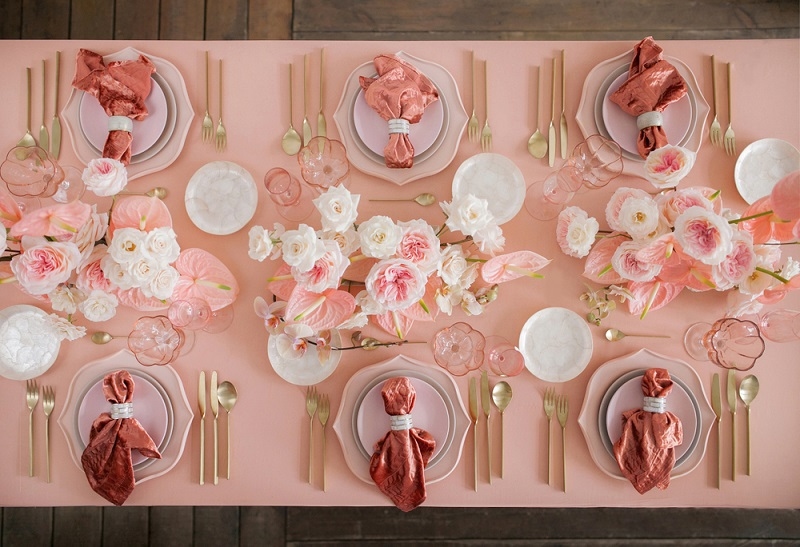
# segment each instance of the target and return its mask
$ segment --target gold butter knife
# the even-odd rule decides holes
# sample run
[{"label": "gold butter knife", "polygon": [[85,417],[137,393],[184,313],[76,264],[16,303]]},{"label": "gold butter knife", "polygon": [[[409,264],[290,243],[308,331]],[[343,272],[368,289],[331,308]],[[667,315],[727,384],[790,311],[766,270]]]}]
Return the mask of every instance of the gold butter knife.
[{"label": "gold butter knife", "polygon": [[471,420],[473,425],[474,463],[474,489],[477,493],[478,487],[478,453],[477,432],[478,414],[477,391],[476,378],[472,377],[469,381],[469,408]]},{"label": "gold butter knife", "polygon": [[219,404],[217,396],[216,397],[218,387],[217,376],[217,372],[213,370],[211,374],[210,391],[210,404],[214,419],[213,422],[213,467],[214,471],[213,475],[214,479],[214,484],[218,485],[218,422]]},{"label": "gold butter knife", "polygon": [[323,137],[327,137],[327,125],[325,116],[323,111],[324,99],[324,70],[325,48],[322,48],[320,53],[319,92],[319,110],[317,122],[317,126],[318,136]]},{"label": "gold butter knife", "polygon": [[550,167],[553,167],[555,162],[556,146],[556,132],[554,124],[555,122],[555,103],[556,81],[556,59],[553,58],[552,82],[551,105],[551,120],[548,131],[548,163]]},{"label": "gold butter knife", "polygon": [[54,87],[55,91],[54,108],[54,112],[51,127],[50,152],[54,159],[58,159],[60,153],[61,141],[61,135],[62,131],[58,111],[58,104],[60,76],[60,51],[56,51],[55,66],[55,74]]},{"label": "gold butter knife", "polygon": [[736,425],[737,397],[735,371],[731,368],[728,372],[727,395],[728,403],[732,417],[732,480],[736,481],[736,450],[737,440]]},{"label": "gold butter knife", "polygon": [[304,69],[303,73],[304,91],[304,118],[302,123],[303,145],[307,146],[312,137],[312,130],[308,119],[309,99],[309,80],[310,58],[307,53],[304,58]]},{"label": "gold butter knife", "polygon": [[49,134],[46,125],[46,113],[45,115],[46,107],[46,61],[42,59],[42,123],[39,130],[39,146],[46,151],[49,151]]},{"label": "gold butter knife", "polygon": [[487,372],[483,371],[481,375],[481,402],[484,414],[486,418],[487,459],[487,463],[489,483],[492,484],[492,469],[491,436],[490,419],[489,419],[491,407],[490,392]]},{"label": "gold butter knife", "polygon": [[198,406],[200,414],[200,461],[199,482],[200,486],[204,484],[205,465],[204,448],[205,441],[204,439],[206,403],[206,392],[205,371],[201,371],[199,376],[198,393]]},{"label": "gold butter knife", "polygon": [[717,462],[717,487],[720,488],[721,478],[721,462],[722,458],[721,453],[721,424],[722,414],[721,391],[719,374],[715,373],[712,378],[711,394],[712,402],[712,407],[716,416],[717,428],[718,461]]},{"label": "gold butter knife", "polygon": [[565,50],[562,49],[561,54],[561,93],[562,109],[560,123],[560,150],[562,159],[566,159],[568,152],[568,132],[567,121],[565,113],[566,107],[566,80],[565,76],[566,72],[565,67]]}]

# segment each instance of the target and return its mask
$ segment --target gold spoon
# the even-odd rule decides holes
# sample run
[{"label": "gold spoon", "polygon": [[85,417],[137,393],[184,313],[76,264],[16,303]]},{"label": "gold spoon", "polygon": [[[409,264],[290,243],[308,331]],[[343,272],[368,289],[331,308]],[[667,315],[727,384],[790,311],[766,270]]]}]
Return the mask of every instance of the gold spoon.
[{"label": "gold spoon", "polygon": [[42,60],[42,123],[39,130],[39,145],[43,150],[49,151],[49,134],[46,125],[46,120],[45,113],[47,97],[46,96],[46,64],[45,60]]},{"label": "gold spoon", "polygon": [[160,199],[164,199],[167,195],[168,191],[165,187],[155,187],[145,192],[119,192],[119,194],[128,195],[144,195],[150,197],[156,197]]},{"label": "gold spoon", "polygon": [[547,149],[548,147],[546,139],[539,129],[539,117],[541,106],[542,89],[541,80],[541,74],[540,67],[536,65],[537,83],[537,103],[535,115],[535,131],[530,138],[528,142],[528,151],[534,158],[541,159],[547,154]]},{"label": "gold spoon", "polygon": [[428,206],[434,204],[436,201],[436,197],[431,193],[423,193],[411,199],[370,199],[369,202],[381,202],[404,201],[413,201],[423,206]]},{"label": "gold spoon", "polygon": [[317,126],[318,136],[323,137],[327,137],[327,125],[325,116],[323,112],[324,94],[324,70],[325,48],[322,48],[320,53],[319,98],[320,103],[317,121]]},{"label": "gold spoon", "polygon": [[112,335],[110,333],[103,331],[97,331],[92,334],[91,337],[92,342],[96,344],[101,345],[109,343],[112,339],[117,338],[128,338],[128,336]]},{"label": "gold spoon", "polygon": [[309,97],[309,77],[310,59],[309,54],[305,54],[304,59],[303,81],[304,89],[304,116],[302,124],[303,140],[304,145],[308,144],[312,137],[312,129],[307,115],[309,106],[308,107]]},{"label": "gold spoon", "polygon": [[217,388],[217,397],[220,404],[226,411],[228,423],[227,436],[227,479],[230,479],[231,459],[231,417],[230,415],[238,399],[238,394],[236,389],[232,383],[228,381],[222,381]]},{"label": "gold spoon", "polygon": [[739,395],[745,406],[747,413],[746,423],[747,425],[747,472],[748,476],[751,475],[751,448],[750,435],[750,405],[757,396],[759,389],[759,382],[756,376],[752,375],[747,375],[741,382],[739,388]]},{"label": "gold spoon", "polygon": [[500,433],[501,441],[501,453],[500,451],[501,469],[500,475],[502,479],[504,475],[504,430],[503,419],[505,410],[511,402],[512,394],[511,386],[506,381],[500,381],[493,386],[492,393],[492,399],[495,405],[498,409],[501,415]]},{"label": "gold spoon", "polygon": [[29,66],[26,70],[27,78],[27,118],[26,133],[17,144],[17,146],[28,147],[36,146],[36,142],[30,130],[31,124],[31,69]]},{"label": "gold spoon", "polygon": [[648,334],[627,334],[615,328],[609,328],[605,333],[605,338],[609,341],[615,342],[621,340],[626,337],[643,337],[666,338],[672,338],[668,335]]},{"label": "gold spoon", "polygon": [[290,119],[289,128],[284,135],[282,139],[281,145],[284,152],[289,155],[296,155],[299,151],[302,145],[302,141],[300,136],[293,126],[292,120],[293,118],[293,104],[292,99],[293,87],[292,83],[293,75],[293,68],[292,64],[289,64],[289,101]]}]

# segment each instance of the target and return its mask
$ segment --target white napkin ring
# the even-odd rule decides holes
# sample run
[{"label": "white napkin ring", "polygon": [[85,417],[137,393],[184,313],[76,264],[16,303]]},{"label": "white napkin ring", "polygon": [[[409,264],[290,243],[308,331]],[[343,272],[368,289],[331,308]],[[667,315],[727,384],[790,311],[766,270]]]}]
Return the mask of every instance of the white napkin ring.
[{"label": "white napkin ring", "polygon": [[131,133],[133,130],[133,120],[126,116],[110,116],[108,119],[108,131],[125,131]]},{"label": "white napkin ring", "polygon": [[643,410],[648,412],[661,414],[666,412],[666,406],[667,406],[665,397],[643,397]]},{"label": "white napkin ring", "polygon": [[408,430],[413,427],[412,422],[412,414],[406,414],[404,415],[390,416],[391,430],[395,431]]},{"label": "white napkin ring", "polygon": [[408,120],[399,118],[388,119],[388,130],[389,134],[397,133],[408,134],[410,130],[410,124]]},{"label": "white napkin ring", "polygon": [[133,418],[133,403],[131,402],[118,404],[114,403],[111,404],[111,415],[112,419],[116,419]]},{"label": "white napkin ring", "polygon": [[650,111],[642,114],[637,117],[637,128],[640,130],[653,126],[659,126],[659,127],[663,125],[663,113],[656,111]]}]

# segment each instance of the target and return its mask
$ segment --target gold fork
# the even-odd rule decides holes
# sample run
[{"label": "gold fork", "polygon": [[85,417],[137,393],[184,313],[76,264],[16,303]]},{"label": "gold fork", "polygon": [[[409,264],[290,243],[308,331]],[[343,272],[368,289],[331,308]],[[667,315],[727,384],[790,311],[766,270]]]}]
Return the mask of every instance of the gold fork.
[{"label": "gold fork", "polygon": [[309,433],[309,456],[308,479],[309,484],[312,484],[313,474],[313,430],[314,416],[317,410],[318,404],[318,396],[315,387],[312,386],[307,388],[306,393],[306,409],[310,419],[309,426],[310,424]]},{"label": "gold fork", "polygon": [[722,146],[722,138],[721,127],[717,115],[717,93],[716,70],[715,56],[711,55],[712,99],[714,113],[714,117],[709,130],[709,136],[713,145],[718,146]]},{"label": "gold fork", "polygon": [[225,150],[227,142],[227,137],[226,130],[223,124],[222,113],[222,83],[223,77],[222,65],[223,61],[220,58],[219,63],[219,119],[216,131],[216,149],[219,153]]},{"label": "gold fork", "polygon": [[43,386],[42,390],[43,400],[43,408],[46,418],[45,429],[46,468],[47,482],[51,483],[50,460],[50,435],[49,430],[50,416],[55,406],[55,399],[54,392],[51,386]]},{"label": "gold fork", "polygon": [[732,128],[732,98],[731,81],[732,63],[727,63],[727,83],[728,105],[728,117],[729,123],[726,131],[724,135],[724,141],[726,153],[731,156],[736,154],[735,134]]},{"label": "gold fork", "polygon": [[479,121],[475,112],[476,94],[476,83],[474,50],[471,51],[472,91],[472,113],[468,125],[468,135],[470,142],[477,142],[479,137],[480,129]]},{"label": "gold fork", "polygon": [[205,82],[206,106],[205,115],[202,122],[201,132],[203,144],[211,142],[213,134],[213,122],[209,112],[209,53],[207,50],[205,53],[206,66],[205,75],[206,75]]},{"label": "gold fork", "polygon": [[567,488],[566,457],[566,425],[569,413],[568,401],[566,396],[562,396],[558,398],[557,407],[557,416],[562,429],[562,461],[563,483],[563,491],[566,492]]},{"label": "gold fork", "polygon": [[28,380],[26,386],[26,401],[29,412],[29,476],[34,477],[34,444],[33,440],[34,436],[33,429],[33,412],[38,402],[39,398],[38,383],[34,380]]},{"label": "gold fork", "polygon": [[484,91],[485,113],[486,119],[481,135],[481,146],[483,151],[486,152],[490,151],[492,147],[492,133],[489,124],[488,78],[488,61],[484,60]]},{"label": "gold fork", "polygon": [[330,413],[330,407],[329,400],[327,395],[322,395],[319,397],[318,414],[318,418],[322,427],[322,473],[323,491],[327,492],[326,467],[326,426]]},{"label": "gold fork", "polygon": [[548,485],[552,484],[551,459],[551,425],[552,419],[555,409],[555,402],[556,398],[554,388],[547,388],[543,401],[544,410],[547,418],[548,423],[547,440],[548,438],[547,447],[548,479]]}]

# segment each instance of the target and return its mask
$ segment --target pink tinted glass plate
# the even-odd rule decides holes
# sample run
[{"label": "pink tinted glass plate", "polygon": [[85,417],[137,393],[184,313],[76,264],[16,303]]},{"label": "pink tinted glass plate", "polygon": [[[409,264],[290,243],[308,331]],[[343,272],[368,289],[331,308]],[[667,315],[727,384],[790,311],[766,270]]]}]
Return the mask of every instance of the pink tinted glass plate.
[{"label": "pink tinted glass plate", "polygon": [[[434,460],[442,449],[448,436],[450,424],[447,406],[442,396],[433,386],[423,379],[417,378],[410,378],[411,383],[415,389],[416,395],[415,404],[411,412],[413,423],[413,427],[422,429],[430,433],[436,441],[436,447],[430,460]],[[381,392],[384,382],[379,382],[370,389],[364,397],[357,411],[357,429],[362,446],[368,455],[373,453],[375,443],[383,438],[390,429],[390,418],[385,412],[385,408]]]}]

